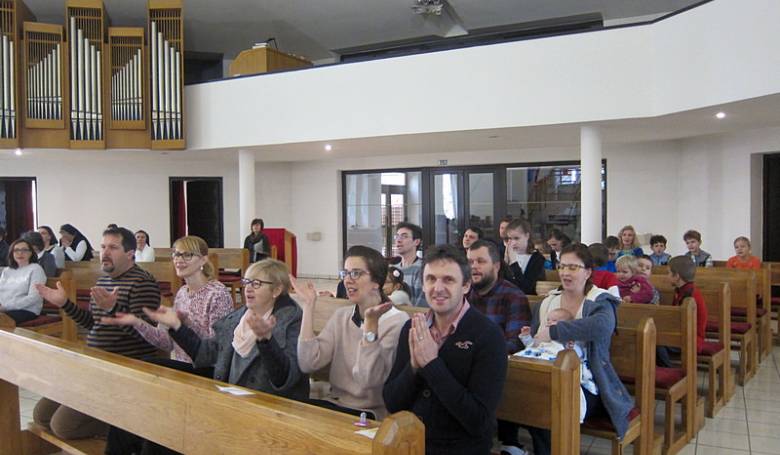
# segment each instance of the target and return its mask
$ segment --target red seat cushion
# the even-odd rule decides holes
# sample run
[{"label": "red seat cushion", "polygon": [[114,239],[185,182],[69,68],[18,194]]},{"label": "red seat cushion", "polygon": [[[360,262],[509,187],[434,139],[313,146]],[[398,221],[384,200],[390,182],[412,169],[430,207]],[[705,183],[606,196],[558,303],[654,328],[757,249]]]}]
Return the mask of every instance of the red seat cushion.
[{"label": "red seat cushion", "polygon": [[666,389],[671,388],[675,384],[684,378],[684,371],[680,368],[674,368],[656,367],[656,387],[658,387]]},{"label": "red seat cushion", "polygon": [[56,322],[60,322],[61,318],[57,316],[41,315],[36,318],[32,320],[19,324],[18,327],[28,328],[31,327],[36,327]]},{"label": "red seat cushion", "polygon": [[228,274],[221,272],[220,271],[219,277],[219,281],[225,283],[231,283],[240,281],[242,277],[240,275],[232,274]]},{"label": "red seat cushion", "polygon": [[[745,308],[732,308],[731,311],[731,315],[734,316],[743,317],[747,316],[747,309]],[[757,308],[756,310],[756,314],[759,318],[760,317],[764,316],[767,312],[764,308]]]},{"label": "red seat cushion", "polygon": [[707,356],[711,356],[716,354],[724,349],[723,345],[719,342],[705,341],[702,345],[700,350],[698,350],[698,354]]},{"label": "red seat cushion", "polygon": [[172,287],[171,282],[163,281],[159,282],[158,283],[160,288],[161,296],[164,297],[169,298],[173,296],[172,290],[171,287]]},{"label": "red seat cushion", "polygon": [[731,329],[732,333],[743,334],[750,330],[752,326],[750,323],[746,322],[732,322],[731,325]]},{"label": "red seat cushion", "polygon": [[780,297],[772,297],[771,300],[771,305],[774,306],[780,306]]},{"label": "red seat cushion", "polygon": [[[589,418],[585,420],[584,424],[585,426],[596,430],[607,431],[615,431],[613,424],[608,416],[600,416],[596,418]],[[630,411],[627,417],[629,423],[640,415],[640,409],[637,407],[633,407]]]}]

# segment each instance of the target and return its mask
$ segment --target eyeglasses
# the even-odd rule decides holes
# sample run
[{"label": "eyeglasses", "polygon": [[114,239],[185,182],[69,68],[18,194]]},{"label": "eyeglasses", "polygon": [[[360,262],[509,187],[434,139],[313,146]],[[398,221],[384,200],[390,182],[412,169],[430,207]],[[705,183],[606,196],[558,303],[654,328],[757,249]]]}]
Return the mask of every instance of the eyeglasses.
[{"label": "eyeglasses", "polygon": [[200,255],[190,252],[176,252],[176,251],[171,254],[172,259],[174,259],[174,260],[178,258],[185,260],[183,261],[188,261],[192,260],[192,258],[196,256],[200,256]]},{"label": "eyeglasses", "polygon": [[354,269],[350,270],[339,270],[339,277],[342,281],[348,276],[353,280],[359,279],[363,275],[369,273],[360,269]]},{"label": "eyeglasses", "polygon": [[274,283],[273,282],[256,279],[254,279],[242,278],[240,281],[242,285],[246,286],[250,286],[254,289],[259,289],[261,288],[263,284],[269,285],[273,285]]},{"label": "eyeglasses", "polygon": [[559,263],[557,266],[557,270],[561,271],[563,270],[567,270],[571,272],[575,272],[579,269],[585,269],[585,265],[575,264],[569,264]]},{"label": "eyeglasses", "polygon": [[32,251],[28,248],[14,248],[13,251],[13,253],[29,253]]},{"label": "eyeglasses", "polygon": [[412,238],[413,237],[409,234],[406,233],[402,234],[395,234],[393,237],[394,240],[403,240]]}]

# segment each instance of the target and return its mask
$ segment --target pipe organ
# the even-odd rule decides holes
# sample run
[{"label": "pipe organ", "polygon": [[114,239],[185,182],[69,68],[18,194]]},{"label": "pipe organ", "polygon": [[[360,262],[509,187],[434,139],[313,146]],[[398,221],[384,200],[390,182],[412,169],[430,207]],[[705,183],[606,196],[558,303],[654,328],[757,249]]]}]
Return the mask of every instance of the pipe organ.
[{"label": "pipe organ", "polygon": [[147,0],[147,27],[111,27],[102,0],[65,0],[65,24],[38,24],[21,0],[0,0],[0,148],[133,148],[184,149],[183,86],[183,23],[182,0]]}]

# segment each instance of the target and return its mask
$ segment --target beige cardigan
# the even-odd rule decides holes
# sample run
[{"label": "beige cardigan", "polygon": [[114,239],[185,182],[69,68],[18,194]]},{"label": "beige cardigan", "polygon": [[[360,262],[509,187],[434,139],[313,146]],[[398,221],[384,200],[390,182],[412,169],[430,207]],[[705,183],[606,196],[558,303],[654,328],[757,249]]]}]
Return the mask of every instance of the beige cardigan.
[{"label": "beige cardigan", "polygon": [[387,412],[382,396],[383,385],[389,374],[393,364],[400,331],[409,316],[404,312],[393,307],[379,319],[378,339],[371,344],[363,340],[363,330],[352,322],[355,306],[347,306],[337,310],[317,337],[310,340],[299,338],[297,350],[299,366],[303,373],[312,373],[329,365],[330,394],[326,399],[340,406],[373,412],[378,419],[383,419]]}]

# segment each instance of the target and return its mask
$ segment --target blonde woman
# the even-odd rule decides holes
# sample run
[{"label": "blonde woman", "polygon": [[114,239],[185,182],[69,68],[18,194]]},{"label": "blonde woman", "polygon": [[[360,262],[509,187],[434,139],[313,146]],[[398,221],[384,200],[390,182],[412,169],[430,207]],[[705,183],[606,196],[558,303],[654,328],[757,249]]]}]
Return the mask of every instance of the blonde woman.
[{"label": "blonde woman", "polygon": [[639,257],[645,253],[639,245],[635,230],[632,225],[626,225],[619,231],[618,236],[620,243],[620,249],[617,254],[616,258],[627,255]]},{"label": "blonde woman", "polygon": [[[213,266],[208,260],[208,246],[202,238],[195,236],[185,236],[174,242],[172,258],[176,273],[185,283],[176,294],[174,302],[174,309],[184,323],[203,339],[214,336],[213,325],[233,311],[233,303],[228,289],[216,279],[217,274]],[[168,327],[160,325],[156,327],[131,314],[119,313],[114,317],[105,317],[101,319],[102,324],[132,326],[146,341],[160,349],[171,354],[174,361],[192,364],[192,360],[180,346],[174,343],[168,333]]]}]

